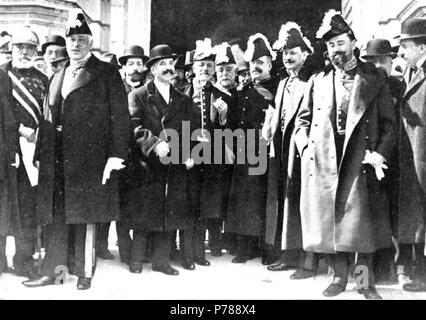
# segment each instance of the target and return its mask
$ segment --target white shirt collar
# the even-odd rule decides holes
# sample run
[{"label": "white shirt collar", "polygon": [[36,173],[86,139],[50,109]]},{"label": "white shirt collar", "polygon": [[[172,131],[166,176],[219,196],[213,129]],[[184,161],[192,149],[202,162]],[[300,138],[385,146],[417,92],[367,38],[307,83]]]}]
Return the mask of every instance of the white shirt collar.
[{"label": "white shirt collar", "polygon": [[417,61],[416,66],[417,68],[421,68],[426,61],[426,55],[424,56]]},{"label": "white shirt collar", "polygon": [[170,96],[170,84],[165,84],[160,82],[155,79],[154,80],[154,84],[166,102],[168,104],[169,104]]}]

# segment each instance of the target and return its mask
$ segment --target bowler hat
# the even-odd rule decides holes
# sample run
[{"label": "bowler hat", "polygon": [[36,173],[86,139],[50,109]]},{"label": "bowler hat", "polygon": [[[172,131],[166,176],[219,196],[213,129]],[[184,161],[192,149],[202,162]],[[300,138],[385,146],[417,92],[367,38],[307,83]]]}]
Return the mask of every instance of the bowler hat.
[{"label": "bowler hat", "polygon": [[118,60],[121,65],[125,65],[126,64],[128,59],[131,58],[142,58],[144,65],[149,59],[150,58],[146,56],[144,50],[141,46],[135,45],[133,45],[131,46],[125,50],[124,54]]},{"label": "bowler hat", "polygon": [[55,53],[56,55],[55,60],[54,58],[51,62],[52,65],[54,65],[58,63],[69,59],[67,49],[66,51],[66,47],[61,47],[57,49],[56,49]]},{"label": "bowler hat", "polygon": [[51,45],[56,45],[60,47],[65,47],[66,45],[65,39],[62,36],[58,35],[52,35],[47,38],[46,42],[42,44],[42,48],[41,52],[43,56],[44,55],[48,46]]},{"label": "bowler hat", "polygon": [[362,56],[363,59],[371,58],[376,57],[382,57],[388,56],[392,58],[392,59],[396,57],[397,55],[396,53],[392,52],[392,48],[390,43],[388,40],[382,39],[373,39],[373,40],[368,41],[366,51],[366,55]]},{"label": "bowler hat", "polygon": [[150,52],[150,59],[146,62],[146,66],[148,69],[156,62],[160,60],[169,58],[176,59],[177,55],[173,53],[171,49],[168,45],[164,44],[160,44],[152,48]]},{"label": "bowler hat", "polygon": [[411,18],[413,19],[408,19],[402,23],[401,28],[401,35],[397,37],[395,37],[401,40],[417,38],[426,37],[426,19],[424,18]]}]

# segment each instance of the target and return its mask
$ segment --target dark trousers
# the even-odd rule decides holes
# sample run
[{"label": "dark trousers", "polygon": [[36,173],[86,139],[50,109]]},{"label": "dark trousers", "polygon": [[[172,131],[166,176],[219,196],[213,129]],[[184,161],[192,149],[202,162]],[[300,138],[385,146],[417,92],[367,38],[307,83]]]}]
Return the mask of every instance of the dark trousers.
[{"label": "dark trousers", "polygon": [[0,236],[0,274],[5,271],[6,271],[7,267],[6,247],[6,237],[4,236]]},{"label": "dark trousers", "polygon": [[43,262],[41,272],[44,276],[54,277],[66,267],[74,274],[79,277],[92,278],[95,270],[95,252],[96,224],[78,224],[72,225],[66,224],[65,215],[59,213],[53,216],[53,222],[45,227],[44,232],[46,243],[46,255]]},{"label": "dark trousers", "polygon": [[116,224],[116,228],[118,244],[119,253],[121,261],[125,263],[129,263],[131,250],[132,240],[130,236],[130,229],[122,222],[117,220]]},{"label": "dark trousers", "polygon": [[108,249],[108,240],[110,227],[110,223],[100,223],[99,226],[97,241],[97,247],[96,245],[97,252],[106,252]]},{"label": "dark trousers", "polygon": [[237,238],[237,255],[243,257],[250,258],[254,258],[257,250],[259,241],[259,237],[253,236],[242,235],[238,235]]},{"label": "dark trousers", "polygon": [[179,232],[180,240],[180,244],[181,254],[183,259],[193,261],[194,259],[194,250],[193,245],[194,229],[192,228],[185,230],[180,230]]},{"label": "dark trousers", "polygon": [[142,263],[146,253],[148,242],[149,236],[152,236],[153,249],[152,266],[154,267],[169,266],[172,232],[148,232],[135,229],[133,231],[133,239],[131,244],[131,248],[130,263],[138,262]]},{"label": "dark trousers", "polygon": [[425,244],[399,244],[400,251],[399,256],[396,262],[397,268],[397,275],[406,275],[414,279],[426,281],[426,258],[424,255],[424,248]]},{"label": "dark trousers", "polygon": [[[355,253],[339,252],[335,254],[331,254],[327,255],[327,260],[331,274],[333,277],[333,283],[336,283],[346,287],[348,280],[350,271],[350,266],[355,259]],[[368,287],[374,287],[375,282],[373,264],[373,253],[358,253],[357,258],[355,264],[355,277],[357,277],[359,273],[368,272]],[[363,277],[367,275],[363,273]]]},{"label": "dark trousers", "polygon": [[209,235],[209,245],[210,249],[222,249],[222,238],[221,234],[222,224],[222,219],[198,219],[194,222],[193,235],[193,240],[194,258],[199,259],[205,259],[205,246],[206,232],[208,229]]}]

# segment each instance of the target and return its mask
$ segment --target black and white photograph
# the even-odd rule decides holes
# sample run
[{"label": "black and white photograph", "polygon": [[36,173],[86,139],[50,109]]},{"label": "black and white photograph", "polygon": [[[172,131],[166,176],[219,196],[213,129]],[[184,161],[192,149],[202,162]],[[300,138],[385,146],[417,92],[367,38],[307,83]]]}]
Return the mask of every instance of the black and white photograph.
[{"label": "black and white photograph", "polygon": [[255,302],[299,300],[426,300],[426,0],[0,0],[0,300],[123,300],[156,301],[162,313],[175,319],[189,317],[206,318],[243,316],[248,319],[260,315]]}]

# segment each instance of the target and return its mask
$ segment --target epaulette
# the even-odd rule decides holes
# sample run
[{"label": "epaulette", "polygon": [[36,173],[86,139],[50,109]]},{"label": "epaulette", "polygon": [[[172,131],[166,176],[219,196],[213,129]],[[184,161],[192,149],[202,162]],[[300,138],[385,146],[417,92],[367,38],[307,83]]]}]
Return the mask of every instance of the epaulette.
[{"label": "epaulette", "polygon": [[274,95],[268,90],[262,86],[260,85],[253,85],[254,89],[262,96],[266,99],[270,101],[273,101],[274,99]]}]

